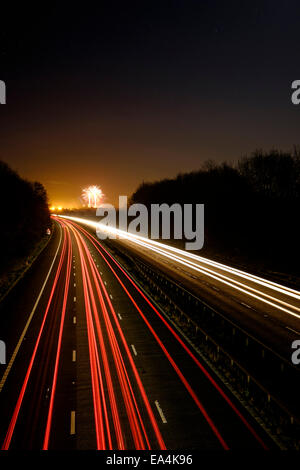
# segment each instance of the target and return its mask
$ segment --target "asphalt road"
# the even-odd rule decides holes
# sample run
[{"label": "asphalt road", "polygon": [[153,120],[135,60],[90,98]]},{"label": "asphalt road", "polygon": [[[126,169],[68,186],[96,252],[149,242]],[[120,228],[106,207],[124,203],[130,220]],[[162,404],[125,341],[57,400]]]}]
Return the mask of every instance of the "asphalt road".
[{"label": "asphalt road", "polygon": [[59,219],[55,224],[55,231],[47,247],[23,278],[0,305],[0,322],[1,338],[7,345],[7,365],[0,365],[0,441],[2,449],[188,449],[203,450],[273,448],[274,443],[191,349],[164,317],[98,241],[82,228],[66,220]]},{"label": "asphalt road", "polygon": [[251,335],[287,361],[291,362],[292,342],[300,338],[300,291],[288,287],[214,261],[207,258],[200,257],[167,245],[144,239],[125,233],[125,237],[119,238],[116,243],[131,254],[137,256],[156,268],[163,272],[226,316],[230,320],[245,330]]}]

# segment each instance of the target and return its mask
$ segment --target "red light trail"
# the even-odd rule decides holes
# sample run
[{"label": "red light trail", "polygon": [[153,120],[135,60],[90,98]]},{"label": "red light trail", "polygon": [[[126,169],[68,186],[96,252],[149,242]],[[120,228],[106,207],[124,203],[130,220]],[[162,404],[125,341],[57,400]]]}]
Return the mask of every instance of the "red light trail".
[{"label": "red light trail", "polygon": [[[55,418],[54,413],[61,376],[59,371],[62,360],[62,354],[66,322],[70,313],[68,307],[73,253],[78,252],[80,263],[80,285],[83,301],[83,318],[85,322],[89,370],[90,368],[90,387],[93,413],[96,448],[100,450],[125,449],[134,448],[138,450],[166,449],[166,445],[146,391],[107,289],[89,249],[89,244],[95,248],[124,293],[145,324],[190,397],[198,409],[221,448],[230,449],[227,441],[204,405],[161,338],[158,329],[151,324],[144,311],[143,301],[167,329],[218,393],[263,449],[268,447],[203,365],[197,358],[179,335],[129,275],[99,241],[83,228],[74,222],[54,218],[60,225],[63,236],[62,246],[54,277],[50,286],[46,307],[19,395],[2,446],[3,451],[15,446],[13,439],[18,423],[19,416],[24,407],[23,403],[32,375],[33,368],[37,362],[37,354],[47,330],[47,318],[53,315],[58,318],[57,337],[54,342],[54,354],[52,365],[50,396],[45,416],[42,420],[43,434],[40,446],[44,450],[50,449],[55,429]],[[57,292],[59,285],[61,290],[61,301]]]}]

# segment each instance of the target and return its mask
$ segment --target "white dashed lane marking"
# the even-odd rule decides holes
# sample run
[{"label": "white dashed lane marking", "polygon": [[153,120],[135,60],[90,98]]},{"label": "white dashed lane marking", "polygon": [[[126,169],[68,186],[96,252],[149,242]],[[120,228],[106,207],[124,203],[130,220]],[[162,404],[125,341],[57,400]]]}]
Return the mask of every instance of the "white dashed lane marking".
[{"label": "white dashed lane marking", "polygon": [[167,421],[163,412],[158,401],[156,399],[155,404],[156,406],[162,420],[162,421],[164,424],[168,422]]},{"label": "white dashed lane marking", "polygon": [[75,433],[75,411],[71,411],[70,430],[70,435],[74,435]]}]

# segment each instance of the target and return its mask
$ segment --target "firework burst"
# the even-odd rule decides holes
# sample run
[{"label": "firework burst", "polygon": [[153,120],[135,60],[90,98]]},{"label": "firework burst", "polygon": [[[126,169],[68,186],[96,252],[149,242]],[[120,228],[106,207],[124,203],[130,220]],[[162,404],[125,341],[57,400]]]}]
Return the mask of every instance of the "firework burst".
[{"label": "firework burst", "polygon": [[98,187],[98,186],[94,185],[88,187],[83,190],[82,195],[83,199],[88,203],[88,207],[90,207],[97,208],[100,204],[103,194],[102,190]]}]

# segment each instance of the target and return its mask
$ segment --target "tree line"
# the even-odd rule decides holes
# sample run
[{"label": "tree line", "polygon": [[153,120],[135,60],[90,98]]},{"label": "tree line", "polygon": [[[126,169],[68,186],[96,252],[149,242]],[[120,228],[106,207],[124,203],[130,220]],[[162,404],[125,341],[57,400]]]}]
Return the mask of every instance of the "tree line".
[{"label": "tree line", "polygon": [[0,160],[0,185],[1,217],[0,248],[1,270],[2,272],[10,261],[22,256],[26,256],[30,250],[46,233],[47,228],[51,226],[47,195],[46,191],[42,184],[38,182],[30,182],[22,178],[4,162]]},{"label": "tree line", "polygon": [[247,257],[272,267],[294,271],[298,269],[298,246],[300,238],[299,222],[300,184],[300,152],[297,148],[290,152],[273,151],[265,152],[258,150],[248,156],[243,157],[235,164],[224,162],[220,164],[210,161],[205,162],[197,172],[181,173],[176,177],[154,182],[143,182],[131,196],[131,203],[142,203],[148,206],[152,203],[205,203],[205,236],[204,247],[200,254],[204,253],[241,257]]}]

